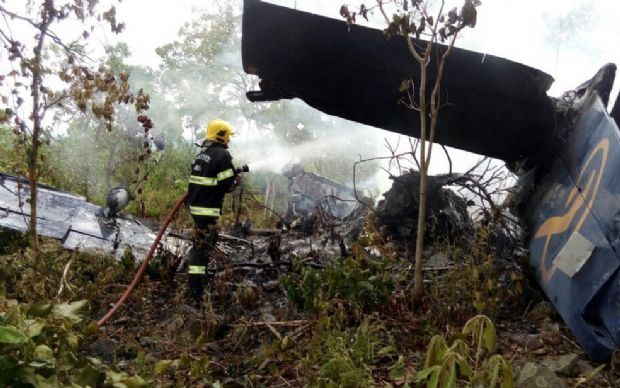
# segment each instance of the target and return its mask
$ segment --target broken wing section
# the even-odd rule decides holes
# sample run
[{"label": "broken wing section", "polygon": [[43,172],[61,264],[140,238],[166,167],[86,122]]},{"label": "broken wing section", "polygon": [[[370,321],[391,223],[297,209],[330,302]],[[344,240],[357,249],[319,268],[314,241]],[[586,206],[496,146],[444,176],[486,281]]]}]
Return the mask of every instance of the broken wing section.
[{"label": "broken wing section", "polygon": [[620,138],[617,126],[607,113],[605,107],[597,94],[593,94],[580,109],[581,114],[560,155],[555,161],[530,201],[526,218],[530,228],[530,261],[537,275],[540,284],[590,358],[595,361],[602,361],[609,358],[620,342],[620,309],[618,305],[620,298],[620,259],[617,253],[620,234],[620,184],[616,167],[620,165]]},{"label": "broken wing section", "polygon": [[[250,101],[267,101],[291,98],[299,98],[319,110],[332,115],[414,137],[420,137],[419,116],[417,111],[408,108],[409,98],[400,87],[404,80],[412,80],[414,85],[419,85],[420,75],[419,66],[412,56],[403,37],[394,35],[388,39],[381,30],[354,25],[348,27],[345,22],[270,4],[256,0],[244,0],[242,47],[243,68],[246,72],[261,77],[260,90],[246,93]],[[446,63],[441,89],[442,105],[436,140],[442,144],[507,161],[514,161],[536,153],[552,134],[554,127],[554,108],[546,93],[554,79],[542,71],[495,56],[454,48]],[[437,77],[437,58],[447,47],[438,44],[429,66],[428,81],[431,86]],[[427,42],[417,40],[416,44],[423,48]]]},{"label": "broken wing section", "polygon": [[[51,186],[39,185],[37,214],[38,234],[61,241],[65,248],[104,252],[121,257],[126,249],[130,248],[135,256],[140,260],[146,255],[155,236],[154,229],[132,216],[121,216],[110,220],[103,216],[102,207],[86,202],[84,197],[61,191]],[[29,223],[30,207],[27,203],[30,193],[27,180],[0,173],[0,229],[6,229],[27,232]],[[181,251],[186,249],[187,243],[166,233],[162,245],[168,249]]]}]

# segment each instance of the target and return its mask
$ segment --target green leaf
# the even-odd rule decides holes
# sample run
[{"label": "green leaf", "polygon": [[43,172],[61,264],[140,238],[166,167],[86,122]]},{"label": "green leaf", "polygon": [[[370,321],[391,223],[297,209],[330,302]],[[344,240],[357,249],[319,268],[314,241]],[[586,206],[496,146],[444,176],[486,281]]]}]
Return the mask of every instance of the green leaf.
[{"label": "green leaf", "polygon": [[358,281],[358,286],[361,288],[365,289],[369,291],[373,291],[374,287],[373,286],[370,282],[366,281],[360,281],[359,283]]},{"label": "green leaf", "polygon": [[69,303],[65,303],[54,306],[53,312],[56,316],[68,319],[75,323],[79,323],[83,318],[85,314],[85,310],[88,305],[88,300],[81,300]]},{"label": "green leaf", "polygon": [[28,337],[23,333],[16,328],[12,326],[0,326],[0,343],[9,344],[20,344],[24,343],[28,341]]},{"label": "green leaf", "polygon": [[60,386],[61,386],[58,381],[57,375],[53,375],[47,378],[44,377],[38,374],[34,377],[36,378],[36,382],[35,386],[38,388],[56,388]]},{"label": "green leaf", "polygon": [[377,355],[382,356],[393,355],[397,353],[397,349],[394,346],[390,345],[385,347],[384,347],[378,351]]},{"label": "green leaf", "polygon": [[96,333],[98,329],[98,325],[97,322],[93,321],[85,327],[83,328],[82,333],[83,336],[88,337]]},{"label": "green leaf", "polygon": [[128,376],[125,372],[121,372],[113,370],[108,370],[106,373],[106,383],[109,384],[115,385],[119,383]]},{"label": "green leaf", "polygon": [[281,342],[280,347],[283,350],[287,350],[291,348],[295,345],[295,342],[293,338],[292,340],[292,337],[287,335],[287,336],[284,337]]},{"label": "green leaf", "polygon": [[448,381],[444,384],[441,385],[448,388],[455,388],[456,386],[457,375],[456,370],[456,364],[453,359],[453,361],[449,364],[448,369],[449,374],[448,377]]},{"label": "green leaf", "polygon": [[429,382],[427,384],[427,388],[437,388],[439,384],[440,370],[441,369],[438,365],[438,369],[437,372],[431,374],[431,378]]},{"label": "green leaf", "polygon": [[186,353],[185,353],[181,355],[179,362],[180,367],[183,368],[189,368],[191,364],[191,361],[189,355]]},{"label": "green leaf", "polygon": [[495,388],[499,379],[500,365],[496,358],[499,355],[495,355],[488,360],[487,369],[489,369],[490,375],[489,388]]},{"label": "green leaf", "polygon": [[405,368],[404,360],[404,356],[400,355],[397,361],[390,369],[389,375],[392,380],[401,379],[404,375],[404,366]]},{"label": "green leaf", "polygon": [[71,351],[76,353],[78,349],[79,339],[77,335],[72,332],[67,332],[65,336],[65,339]]},{"label": "green leaf", "polygon": [[496,341],[496,333],[495,328],[491,320],[486,315],[477,315],[466,322],[463,328],[462,333],[466,335],[471,334],[474,342],[477,346],[482,340],[487,350],[492,353],[495,351]]},{"label": "green leaf", "polygon": [[110,384],[116,387],[139,388],[146,386],[146,383],[141,377],[137,376],[128,377],[128,373],[111,370],[106,371],[106,384]]},{"label": "green leaf", "polygon": [[28,310],[28,315],[35,317],[43,317],[48,315],[52,310],[52,305],[47,303],[35,303],[31,305],[30,306]]},{"label": "green leaf", "polygon": [[38,361],[46,362],[50,362],[54,361],[54,354],[53,350],[46,345],[38,345],[35,349],[33,354],[33,358]]},{"label": "green leaf", "polygon": [[146,386],[146,382],[139,376],[132,376],[134,377],[127,378],[122,380],[121,383],[126,385],[129,388],[140,388]]},{"label": "green leaf", "polygon": [[470,349],[467,343],[461,339],[456,338],[448,350],[468,358],[470,351]]},{"label": "green leaf", "polygon": [[484,368],[489,376],[488,387],[496,387],[499,379],[500,371],[502,376],[502,381],[500,385],[503,388],[514,388],[514,383],[512,365],[505,358],[500,355],[495,355],[490,357],[486,363]]},{"label": "green leaf", "polygon": [[31,338],[39,336],[44,328],[45,328],[46,324],[43,322],[35,320],[26,320],[25,322],[27,325],[26,331],[29,338]]},{"label": "green leaf", "polygon": [[[483,334],[485,346],[487,350],[491,353],[494,353],[496,348],[496,331],[494,326],[491,322],[491,324],[488,324],[484,327]],[[489,322],[490,323],[490,319]]]},{"label": "green leaf", "polygon": [[431,376],[434,374],[437,375],[441,367],[439,365],[435,365],[430,367],[423,369],[416,373],[415,381],[417,382],[421,382],[425,381]]},{"label": "green leaf", "polygon": [[80,371],[78,375],[73,381],[73,383],[81,387],[87,387],[85,386],[95,387],[99,378],[100,374],[99,369],[89,363],[83,367]]},{"label": "green leaf", "polygon": [[172,363],[172,360],[162,360],[158,362],[157,362],[154,367],[154,374],[155,376],[159,376],[163,374],[168,370]]},{"label": "green leaf", "polygon": [[457,364],[458,362],[459,368],[459,372],[460,376],[465,377],[471,378],[473,376],[473,372],[469,364],[468,363],[467,356],[460,355],[455,353],[456,359]]},{"label": "green leaf", "polygon": [[436,335],[431,338],[427,350],[425,365],[425,368],[428,368],[434,365],[440,364],[443,357],[447,349],[447,345],[444,338],[440,335]]},{"label": "green leaf", "polygon": [[503,363],[502,370],[503,380],[501,386],[503,388],[514,388],[514,379],[512,366],[510,362],[502,358]]}]

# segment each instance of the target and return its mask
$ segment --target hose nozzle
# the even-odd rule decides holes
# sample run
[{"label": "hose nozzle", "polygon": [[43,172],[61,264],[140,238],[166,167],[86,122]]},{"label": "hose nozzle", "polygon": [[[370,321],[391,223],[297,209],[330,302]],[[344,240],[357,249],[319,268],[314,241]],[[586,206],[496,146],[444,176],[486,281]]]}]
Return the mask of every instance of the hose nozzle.
[{"label": "hose nozzle", "polygon": [[247,164],[236,168],[235,169],[235,174],[244,173],[250,172],[249,171],[249,167]]}]

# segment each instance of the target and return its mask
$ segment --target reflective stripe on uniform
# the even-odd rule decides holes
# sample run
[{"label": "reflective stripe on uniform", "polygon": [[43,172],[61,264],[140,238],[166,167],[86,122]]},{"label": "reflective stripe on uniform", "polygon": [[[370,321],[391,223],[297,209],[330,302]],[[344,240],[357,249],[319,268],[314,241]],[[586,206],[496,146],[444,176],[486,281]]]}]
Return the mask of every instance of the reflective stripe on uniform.
[{"label": "reflective stripe on uniform", "polygon": [[190,265],[188,269],[188,274],[199,274],[203,275],[206,274],[206,266],[202,266]]},{"label": "reflective stripe on uniform", "polygon": [[218,182],[218,178],[208,177],[194,176],[190,176],[189,180],[189,184],[190,183],[206,186],[217,186]]},{"label": "reflective stripe on uniform", "polygon": [[208,208],[204,207],[190,206],[190,211],[192,215],[203,216],[219,217],[220,215],[220,209],[218,208]]},{"label": "reflective stripe on uniform", "polygon": [[234,176],[234,172],[233,169],[227,169],[217,174],[217,179],[219,180],[223,180]]}]

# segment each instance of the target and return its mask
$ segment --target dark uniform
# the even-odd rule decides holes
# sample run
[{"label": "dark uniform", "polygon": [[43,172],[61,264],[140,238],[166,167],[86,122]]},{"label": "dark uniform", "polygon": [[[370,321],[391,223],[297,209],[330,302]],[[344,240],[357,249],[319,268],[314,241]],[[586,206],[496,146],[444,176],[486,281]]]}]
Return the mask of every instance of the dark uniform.
[{"label": "dark uniform", "polygon": [[231,156],[224,144],[206,141],[193,163],[189,180],[188,195],[187,200],[195,226],[195,234],[193,238],[193,247],[189,257],[188,280],[190,295],[197,303],[201,302],[206,281],[206,271],[210,254],[214,247],[217,240],[217,233],[215,226],[220,215],[225,194],[229,192],[234,188],[235,174]]}]

